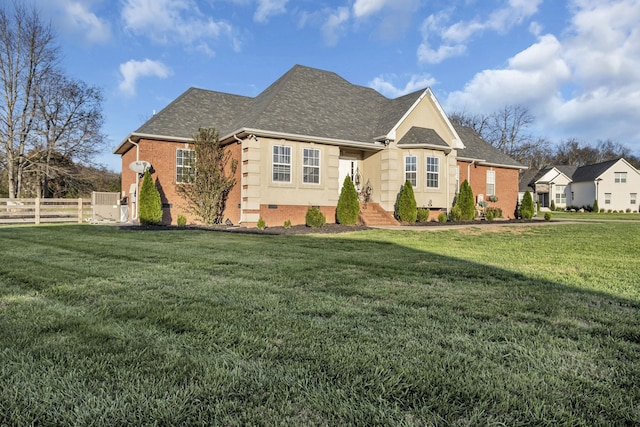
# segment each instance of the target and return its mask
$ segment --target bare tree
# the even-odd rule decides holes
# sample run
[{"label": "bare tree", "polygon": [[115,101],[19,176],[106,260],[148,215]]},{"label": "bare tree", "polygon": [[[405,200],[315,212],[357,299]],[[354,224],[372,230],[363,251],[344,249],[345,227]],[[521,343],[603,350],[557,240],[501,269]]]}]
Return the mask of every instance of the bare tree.
[{"label": "bare tree", "polygon": [[0,7],[0,153],[4,159],[4,164],[7,174],[9,198],[20,196],[23,174],[29,162],[25,156],[36,120],[36,95],[41,79],[53,69],[58,58],[58,48],[54,44],[54,36],[50,27],[42,23],[35,9],[28,9],[14,1],[12,13]]},{"label": "bare tree", "polygon": [[195,171],[192,175],[185,177],[188,182],[177,186],[178,193],[184,196],[188,201],[190,211],[207,224],[218,224],[222,222],[227,198],[229,193],[236,183],[235,173],[238,165],[237,160],[232,158],[230,153],[220,144],[217,131],[213,128],[200,128],[198,134],[194,136],[195,162]]},{"label": "bare tree", "polygon": [[29,166],[37,170],[40,184],[39,194],[44,197],[48,196],[48,179],[67,174],[71,171],[61,166],[66,163],[52,162],[54,154],[70,160],[88,162],[91,158],[104,144],[105,139],[101,133],[103,118],[101,106],[102,96],[100,89],[93,87],[89,87],[83,82],[70,79],[56,71],[45,76],[37,95],[37,138],[34,151],[38,154]]},{"label": "bare tree", "polygon": [[449,117],[450,121],[456,124],[472,128],[476,132],[482,136],[485,131],[487,130],[489,122],[489,116],[482,114],[473,114],[467,113],[463,111],[457,111],[452,113]]}]

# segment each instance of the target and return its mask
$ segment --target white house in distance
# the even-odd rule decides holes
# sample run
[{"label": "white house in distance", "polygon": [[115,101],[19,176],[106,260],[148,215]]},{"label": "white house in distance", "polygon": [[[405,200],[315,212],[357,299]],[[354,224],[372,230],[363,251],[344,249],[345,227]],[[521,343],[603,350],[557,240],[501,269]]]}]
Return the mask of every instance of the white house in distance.
[{"label": "white house in distance", "polygon": [[638,195],[640,191],[640,172],[624,159],[622,158],[580,167],[570,166],[556,166],[544,168],[537,172],[531,171],[524,174],[521,181],[520,191],[521,195],[527,190],[531,191],[534,198],[540,205],[541,209],[549,208],[552,200],[557,208],[593,206],[595,200],[598,200],[598,208],[607,210],[639,212]]}]

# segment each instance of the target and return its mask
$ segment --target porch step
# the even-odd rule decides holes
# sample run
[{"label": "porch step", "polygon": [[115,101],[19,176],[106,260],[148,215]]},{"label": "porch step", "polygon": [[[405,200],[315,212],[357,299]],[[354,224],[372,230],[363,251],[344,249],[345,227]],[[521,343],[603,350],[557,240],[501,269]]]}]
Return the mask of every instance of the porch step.
[{"label": "porch step", "polygon": [[377,203],[366,202],[361,202],[360,205],[359,219],[362,224],[368,226],[398,225],[399,223],[392,215],[392,214],[386,211]]}]

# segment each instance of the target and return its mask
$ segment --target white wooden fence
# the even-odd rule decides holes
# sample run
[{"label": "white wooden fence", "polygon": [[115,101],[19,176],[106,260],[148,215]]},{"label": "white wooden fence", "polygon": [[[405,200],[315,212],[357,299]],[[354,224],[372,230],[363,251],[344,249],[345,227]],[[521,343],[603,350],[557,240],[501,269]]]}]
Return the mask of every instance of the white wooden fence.
[{"label": "white wooden fence", "polygon": [[82,223],[86,213],[90,218],[91,210],[91,200],[58,198],[22,198],[16,199],[0,198],[0,224],[10,224],[29,223],[33,224],[48,223],[71,222]]}]

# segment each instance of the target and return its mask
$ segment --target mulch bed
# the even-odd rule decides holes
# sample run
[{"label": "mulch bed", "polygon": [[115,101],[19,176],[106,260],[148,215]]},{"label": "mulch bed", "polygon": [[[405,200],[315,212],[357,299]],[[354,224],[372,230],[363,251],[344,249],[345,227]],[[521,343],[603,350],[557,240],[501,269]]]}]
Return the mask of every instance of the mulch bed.
[{"label": "mulch bed", "polygon": [[[310,227],[303,225],[297,225],[286,228],[282,226],[267,227],[264,231],[254,227],[250,228],[245,227],[218,225],[209,226],[201,225],[189,225],[184,227],[180,227],[173,225],[149,226],[131,225],[121,226],[120,228],[133,231],[137,230],[141,231],[150,230],[156,231],[171,230],[200,230],[250,234],[273,235],[301,235],[314,233],[317,234],[326,234],[350,232],[372,229],[373,228],[362,225],[352,225],[332,224],[326,224],[322,227]],[[494,226],[504,224],[523,224],[541,221],[537,220],[504,220],[495,221],[475,220],[473,221],[440,223],[432,221],[412,224],[413,227],[419,227],[468,226]]]}]

